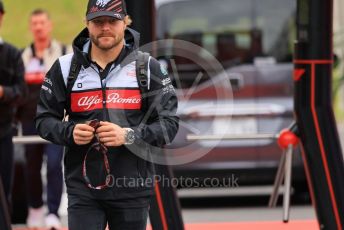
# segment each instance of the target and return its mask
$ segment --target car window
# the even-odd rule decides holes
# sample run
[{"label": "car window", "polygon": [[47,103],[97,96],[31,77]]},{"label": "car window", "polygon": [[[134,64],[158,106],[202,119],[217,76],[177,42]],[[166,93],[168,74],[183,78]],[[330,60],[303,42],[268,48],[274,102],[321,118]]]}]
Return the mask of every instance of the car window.
[{"label": "car window", "polygon": [[192,42],[205,48],[222,61],[238,57],[242,59],[241,62],[252,62],[254,56],[270,56],[274,57],[279,61],[290,61],[292,49],[292,38],[294,34],[294,16],[296,5],[295,1],[291,0],[214,0],[211,1],[205,0],[167,1],[157,0],[158,4],[157,19],[157,35],[159,39],[170,38],[180,39]]}]

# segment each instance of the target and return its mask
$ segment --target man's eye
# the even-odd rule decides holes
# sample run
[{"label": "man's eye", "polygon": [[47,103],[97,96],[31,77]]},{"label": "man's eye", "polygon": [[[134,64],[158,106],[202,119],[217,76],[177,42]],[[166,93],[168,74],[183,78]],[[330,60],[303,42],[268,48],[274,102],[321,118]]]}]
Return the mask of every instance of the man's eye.
[{"label": "man's eye", "polygon": [[94,22],[93,23],[97,25],[102,25],[106,23],[112,24],[112,25],[116,24],[118,20],[116,19],[112,19],[104,20],[96,19],[92,21]]},{"label": "man's eye", "polygon": [[100,20],[94,20],[92,21],[96,24],[102,24],[102,21]]}]

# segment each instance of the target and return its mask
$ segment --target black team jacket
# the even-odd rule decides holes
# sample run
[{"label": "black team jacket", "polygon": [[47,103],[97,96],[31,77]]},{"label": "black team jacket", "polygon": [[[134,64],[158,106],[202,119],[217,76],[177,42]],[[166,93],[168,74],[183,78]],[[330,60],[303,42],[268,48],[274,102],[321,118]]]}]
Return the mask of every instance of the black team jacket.
[{"label": "black team jacket", "polygon": [[[139,34],[133,30],[127,29],[125,35],[125,44],[118,58],[111,63],[101,72],[98,65],[90,60],[89,52],[91,44],[87,29],[84,29],[73,42],[74,55],[82,66],[77,79],[73,86],[70,97],[68,97],[66,87],[73,54],[63,56],[57,60],[48,73],[42,87],[35,120],[37,129],[40,136],[52,142],[66,147],[64,162],[65,168],[65,179],[68,193],[99,199],[124,201],[126,207],[136,207],[147,205],[138,202],[138,198],[152,195],[154,186],[154,169],[152,164],[149,160],[153,148],[162,147],[174,138],[178,129],[178,119],[176,112],[178,103],[176,95],[167,72],[156,59],[150,56],[148,64],[148,92],[143,101],[136,75],[136,66],[137,50],[139,42]],[[108,148],[108,155],[111,173],[115,179],[115,186],[101,190],[95,190],[87,187],[82,173],[82,164],[89,145],[79,146],[75,144],[72,135],[75,124],[84,123],[93,119],[97,119],[114,123],[122,127],[132,128],[135,132],[136,140],[133,145]],[[89,176],[94,185],[101,184],[105,179],[103,156],[98,153],[89,156],[86,164]],[[63,121],[65,109],[69,115],[69,121]],[[145,117],[148,111],[149,115]]]}]

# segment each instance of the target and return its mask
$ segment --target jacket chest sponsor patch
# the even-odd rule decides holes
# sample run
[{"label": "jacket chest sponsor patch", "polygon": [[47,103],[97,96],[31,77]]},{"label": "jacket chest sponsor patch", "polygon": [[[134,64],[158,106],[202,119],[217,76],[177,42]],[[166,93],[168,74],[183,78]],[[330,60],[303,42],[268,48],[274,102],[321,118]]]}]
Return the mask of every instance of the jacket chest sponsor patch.
[{"label": "jacket chest sponsor patch", "polygon": [[102,90],[86,92],[73,92],[71,95],[71,108],[72,112],[82,112],[95,110],[103,108],[103,104],[107,109],[117,109],[134,110],[141,109],[141,103],[142,101],[140,91],[139,89],[124,89],[122,90],[106,90],[106,98],[103,98],[103,94]]}]

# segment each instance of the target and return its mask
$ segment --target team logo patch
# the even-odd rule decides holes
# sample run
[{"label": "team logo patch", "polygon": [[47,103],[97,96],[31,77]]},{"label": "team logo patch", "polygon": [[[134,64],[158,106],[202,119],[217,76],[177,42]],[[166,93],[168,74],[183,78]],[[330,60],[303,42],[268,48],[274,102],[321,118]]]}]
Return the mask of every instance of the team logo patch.
[{"label": "team logo patch", "polygon": [[170,78],[166,78],[161,81],[161,82],[163,86],[165,86],[171,84],[171,79]]},{"label": "team logo patch", "polygon": [[108,109],[117,109],[132,110],[136,110],[141,109],[141,97],[140,90],[132,89],[123,89],[119,90],[106,90],[106,99],[103,99],[102,90],[88,92],[84,92],[80,93],[74,92],[71,95],[71,108],[72,112],[82,112],[95,110],[102,109],[104,105]]},{"label": "team logo patch", "polygon": [[168,75],[168,72],[166,66],[162,64],[160,64],[160,69],[163,75],[166,75],[164,76]]},{"label": "team logo patch", "polygon": [[100,7],[104,7],[112,0],[97,0],[96,5]]},{"label": "team logo patch", "polygon": [[117,13],[114,13],[114,17],[119,18],[119,19],[122,18],[121,14]]}]

